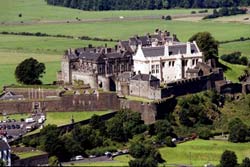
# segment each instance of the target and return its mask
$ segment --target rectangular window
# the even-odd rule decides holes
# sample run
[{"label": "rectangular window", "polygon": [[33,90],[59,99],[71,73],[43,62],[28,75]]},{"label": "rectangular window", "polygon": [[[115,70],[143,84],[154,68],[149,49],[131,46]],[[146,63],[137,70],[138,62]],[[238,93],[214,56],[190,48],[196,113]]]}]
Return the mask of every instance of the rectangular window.
[{"label": "rectangular window", "polygon": [[151,65],[151,73],[154,74],[155,72],[155,65]]},{"label": "rectangular window", "polygon": [[171,65],[171,61],[169,61],[169,68]]},{"label": "rectangular window", "polygon": [[156,73],[159,73],[159,65],[156,65]]},{"label": "rectangular window", "polygon": [[166,66],[165,65],[165,62],[162,62],[162,67]]},{"label": "rectangular window", "polygon": [[196,64],[195,63],[195,59],[192,60],[192,65]]},{"label": "rectangular window", "polygon": [[175,65],[175,61],[173,61],[172,64],[173,67]]}]

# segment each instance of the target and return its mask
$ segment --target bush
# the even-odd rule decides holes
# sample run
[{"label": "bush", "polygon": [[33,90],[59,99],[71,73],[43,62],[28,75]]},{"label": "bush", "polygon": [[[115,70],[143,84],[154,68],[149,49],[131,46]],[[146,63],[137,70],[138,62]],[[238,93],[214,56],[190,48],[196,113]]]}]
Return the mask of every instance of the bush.
[{"label": "bush", "polygon": [[57,157],[55,156],[53,156],[49,158],[49,166],[59,166],[59,161]]},{"label": "bush", "polygon": [[235,153],[235,152],[227,150],[225,151],[224,151],[221,157],[220,164],[221,167],[235,167],[237,164],[237,157]]},{"label": "bush", "polygon": [[221,58],[222,60],[232,64],[235,64],[248,65],[249,61],[247,57],[243,56],[241,56],[241,52],[232,52],[234,53],[226,54],[222,55]]},{"label": "bush", "polygon": [[172,17],[170,15],[166,15],[168,16],[165,16],[165,20],[172,20]]},{"label": "bush", "polygon": [[191,11],[191,14],[196,14],[196,11]]},{"label": "bush", "polygon": [[199,133],[199,137],[200,139],[209,140],[210,136],[211,138],[211,133],[209,129],[202,129]]},{"label": "bush", "polygon": [[173,141],[172,143],[172,139],[169,135],[167,138],[166,136],[166,145],[169,147],[176,147],[176,145]]},{"label": "bush", "polygon": [[109,152],[116,152],[117,150],[117,148],[112,146],[107,146],[109,147],[98,147],[91,150],[87,150],[86,153],[89,155],[101,156],[105,154],[104,153],[108,151]]}]

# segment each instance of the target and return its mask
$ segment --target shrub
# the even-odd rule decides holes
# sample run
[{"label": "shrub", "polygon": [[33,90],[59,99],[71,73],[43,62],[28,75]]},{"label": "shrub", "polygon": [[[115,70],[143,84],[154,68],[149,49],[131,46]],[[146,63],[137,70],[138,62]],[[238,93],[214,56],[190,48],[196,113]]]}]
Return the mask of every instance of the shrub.
[{"label": "shrub", "polygon": [[173,141],[172,143],[172,139],[169,135],[167,138],[166,136],[166,145],[169,147],[176,147],[176,145]]},{"label": "shrub", "polygon": [[199,138],[206,140],[210,140],[209,139],[211,135],[211,133],[209,129],[202,129],[199,133]]},{"label": "shrub", "polygon": [[191,14],[196,14],[196,11],[191,11]]},{"label": "shrub", "polygon": [[168,16],[165,16],[165,20],[172,20],[172,17],[170,15],[166,15]]}]

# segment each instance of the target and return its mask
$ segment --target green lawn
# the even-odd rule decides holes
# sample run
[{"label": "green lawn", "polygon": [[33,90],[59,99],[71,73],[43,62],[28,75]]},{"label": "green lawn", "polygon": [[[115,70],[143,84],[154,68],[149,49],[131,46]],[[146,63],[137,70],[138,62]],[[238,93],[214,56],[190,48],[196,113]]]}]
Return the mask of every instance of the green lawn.
[{"label": "green lawn", "polygon": [[67,166],[104,166],[108,167],[115,166],[113,167],[120,166],[128,166],[128,163],[121,162],[117,162],[115,161],[113,162],[99,162],[83,163],[75,163],[67,164]]},{"label": "green lawn", "polygon": [[[22,114],[17,114],[7,115],[10,119],[14,119],[18,121],[20,121],[21,118],[25,118],[24,119],[29,117],[30,114],[24,113]],[[1,121],[2,119],[3,121],[4,117],[1,113],[0,118]]]},{"label": "green lawn", "polygon": [[111,111],[83,111],[79,112],[47,112],[46,115],[46,125],[50,124],[54,124],[58,126],[68,124],[72,123],[71,122],[71,119],[73,115],[73,117],[75,122],[81,121],[84,120],[91,118],[94,114],[99,115],[103,115],[108,113]]},{"label": "green lawn", "polygon": [[[112,18],[122,16],[127,17],[131,17],[138,16],[136,17],[149,16],[160,16],[170,14],[189,14],[193,11],[197,11],[200,9],[182,9],[160,10],[156,10],[126,11],[123,10],[119,11],[104,11],[100,12],[92,11],[85,11],[74,9],[67,8],[63,7],[59,7],[47,5],[44,0],[5,0],[0,0],[1,5],[0,8],[0,22],[18,22],[22,21],[27,22],[25,21],[42,22],[47,22],[55,20],[75,20],[77,17],[81,19],[89,19],[108,18]],[[21,13],[22,17],[17,16]],[[213,10],[209,10],[210,12]]]},{"label": "green lawn", "polygon": [[166,147],[160,149],[160,152],[162,156],[167,162],[169,164],[190,164],[190,160],[191,160],[191,164],[195,166],[202,166],[207,163],[209,162],[215,165],[219,164],[220,157],[224,150],[230,150],[234,151],[237,155],[238,159],[238,163],[240,163],[244,157],[249,157],[250,153],[250,143],[232,143],[225,141],[216,141],[194,140],[196,141],[185,142],[187,143],[180,144],[175,148]]},{"label": "green lawn", "polygon": [[[220,159],[221,155],[226,149],[229,150],[235,151],[237,155],[238,159],[238,163],[241,163],[242,159],[246,158],[244,157],[249,157],[250,153],[250,143],[232,143],[225,141],[215,141],[211,140],[207,141],[197,139],[199,140],[196,140],[179,144],[174,148],[167,147],[161,148],[159,150],[162,156],[166,161],[165,165],[172,164],[177,164],[188,165],[192,164],[194,166],[200,166],[200,167],[209,162],[215,165],[219,164]],[[120,162],[127,163],[131,160],[131,156],[127,155],[123,155],[115,158],[115,160]],[[164,166],[163,164],[159,166]]]},{"label": "green lawn", "polygon": [[19,152],[15,153],[15,152],[13,153],[20,157],[20,159],[22,159],[29,158],[34,156],[46,154],[44,152],[37,150],[33,151],[27,152]]}]

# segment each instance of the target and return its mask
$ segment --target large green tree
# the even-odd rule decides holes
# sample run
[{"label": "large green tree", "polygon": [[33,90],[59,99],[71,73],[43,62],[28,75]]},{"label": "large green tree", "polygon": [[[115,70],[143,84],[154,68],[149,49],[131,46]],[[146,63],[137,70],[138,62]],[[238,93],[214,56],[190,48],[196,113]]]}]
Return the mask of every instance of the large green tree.
[{"label": "large green tree", "polygon": [[236,167],[237,163],[237,157],[235,153],[235,152],[227,150],[225,150],[222,155],[221,158],[220,163],[221,167]]},{"label": "large green tree", "polygon": [[189,39],[189,41],[196,41],[197,44],[201,51],[203,52],[205,60],[206,61],[210,59],[218,59],[218,45],[219,47],[218,41],[216,41],[212,35],[208,32],[198,32]]},{"label": "large green tree", "polygon": [[17,66],[15,71],[15,75],[17,82],[24,84],[31,85],[36,84],[40,84],[42,83],[39,79],[43,77],[43,75],[45,72],[45,67],[44,63],[39,63],[36,59],[32,58],[27,58],[29,59],[26,59]]},{"label": "large green tree", "polygon": [[228,126],[229,132],[229,141],[234,142],[245,142],[246,140],[247,135],[248,137],[248,131],[247,126],[238,118],[236,118],[230,121]]}]

